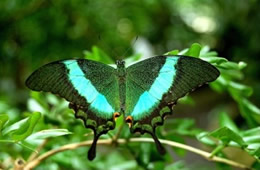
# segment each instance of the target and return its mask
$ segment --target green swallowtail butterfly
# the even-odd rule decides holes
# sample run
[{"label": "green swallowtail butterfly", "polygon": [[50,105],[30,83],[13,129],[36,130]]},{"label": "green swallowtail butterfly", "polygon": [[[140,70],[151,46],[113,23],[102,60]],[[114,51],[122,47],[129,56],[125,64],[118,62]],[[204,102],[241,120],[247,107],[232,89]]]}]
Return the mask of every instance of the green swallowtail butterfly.
[{"label": "green swallowtail butterfly", "polygon": [[158,125],[162,125],[166,115],[172,113],[172,107],[176,104],[177,100],[201,85],[215,80],[220,74],[218,70],[210,64],[200,59],[196,58],[176,55],[177,56],[158,56],[147,59],[132,65],[126,68],[124,61],[116,61],[117,69],[112,67],[92,60],[82,59],[63,60],[50,63],[41,67],[30,75],[26,82],[27,87],[33,90],[38,91],[52,92],[64,98],[70,102],[69,107],[75,111],[75,117],[83,120],[86,128],[91,128],[94,132],[94,137],[93,142],[88,152],[88,156],[89,160],[94,160],[96,153],[96,144],[99,137],[115,127],[115,120],[119,115],[123,114],[126,121],[129,125],[131,133],[139,132],[140,134],[148,133],[153,137],[158,151],[162,154],[166,152],[156,136],[155,129]]}]

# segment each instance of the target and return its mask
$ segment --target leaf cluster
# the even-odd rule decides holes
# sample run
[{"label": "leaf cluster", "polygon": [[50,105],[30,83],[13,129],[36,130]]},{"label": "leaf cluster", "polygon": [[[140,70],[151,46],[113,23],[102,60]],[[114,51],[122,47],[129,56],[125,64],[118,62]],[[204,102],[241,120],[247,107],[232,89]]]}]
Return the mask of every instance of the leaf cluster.
[{"label": "leaf cluster", "polygon": [[[209,51],[209,47],[203,47],[199,44],[195,43],[190,48],[180,51],[176,49],[165,54],[170,55],[185,55],[200,58],[214,65],[220,70],[221,74],[219,78],[214,82],[210,84],[211,89],[220,94],[228,94],[233,99],[237,106],[239,113],[245,121],[243,128],[232,120],[229,114],[229,110],[222,106],[216,105],[214,109],[218,114],[219,127],[212,130],[198,128],[194,119],[190,118],[180,119],[170,119],[166,121],[164,126],[158,129],[158,134],[160,138],[185,143],[187,138],[195,139],[201,144],[208,147],[212,152],[212,157],[216,155],[230,159],[234,158],[227,153],[226,149],[231,148],[235,148],[241,150],[247,157],[249,166],[255,167],[259,166],[260,152],[260,110],[248,99],[253,92],[251,87],[241,82],[244,76],[243,69],[248,65],[242,61],[237,63],[218,56],[217,52]],[[75,120],[72,111],[67,107],[68,103],[64,100],[57,97],[51,94],[44,94],[35,92],[31,92],[27,105],[28,111],[22,112],[10,107],[7,103],[0,101],[0,140],[1,149],[0,158],[0,167],[6,168],[13,165],[4,160],[10,158],[14,160],[17,158],[29,161],[32,155],[39,154],[39,147],[42,145],[40,152],[45,152],[65,144],[82,141],[87,139],[92,140],[91,131],[84,128],[83,124],[79,120]],[[92,162],[86,161],[87,148],[79,150],[63,152],[51,157],[40,164],[40,168],[53,169],[63,168],[82,169],[82,167],[90,169],[103,169],[107,167],[122,169],[159,169],[190,168],[182,161],[175,161],[171,154],[166,154],[164,157],[158,154],[153,144],[141,143],[130,143],[125,145],[115,147],[98,146],[98,154],[96,160]],[[128,138],[131,136],[122,116],[117,121],[115,130],[109,132],[107,135],[103,135],[102,138],[112,138],[118,135],[122,138]],[[85,58],[92,59],[110,64],[113,62],[112,58],[99,48],[94,46],[91,51],[84,51]],[[178,148],[173,148],[167,147],[168,153],[175,153],[179,156],[183,157],[187,156],[186,151]],[[137,54],[126,59],[127,64],[140,59],[143,55]],[[194,104],[192,97],[184,97],[180,103],[183,104]],[[19,115],[23,116],[22,120]]]}]

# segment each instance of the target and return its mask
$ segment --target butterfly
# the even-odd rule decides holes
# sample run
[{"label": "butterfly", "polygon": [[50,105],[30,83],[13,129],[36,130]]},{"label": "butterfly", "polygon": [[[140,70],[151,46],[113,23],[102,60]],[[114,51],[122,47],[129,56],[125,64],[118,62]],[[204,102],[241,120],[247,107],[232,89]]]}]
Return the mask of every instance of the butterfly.
[{"label": "butterfly", "polygon": [[120,60],[116,62],[116,68],[110,66],[99,62],[85,59],[60,60],[44,65],[31,74],[26,81],[26,86],[32,90],[37,91],[51,92],[65,98],[69,103],[69,108],[73,109],[75,113],[75,117],[83,120],[85,127],[93,129],[94,135],[93,142],[88,152],[88,159],[93,160],[96,155],[96,144],[100,136],[115,128],[115,121],[120,115],[124,114],[125,122],[129,125],[131,133],[147,133],[151,135],[155,142],[156,147],[160,154],[164,154],[165,150],[155,134],[155,130],[158,125],[163,125],[165,116],[171,114],[172,110],[178,99],[184,96],[196,88],[206,83],[214,81],[220,74],[217,68],[207,62],[200,59],[186,56],[174,55],[170,56],[157,56],[149,58],[126,67],[124,61]]}]

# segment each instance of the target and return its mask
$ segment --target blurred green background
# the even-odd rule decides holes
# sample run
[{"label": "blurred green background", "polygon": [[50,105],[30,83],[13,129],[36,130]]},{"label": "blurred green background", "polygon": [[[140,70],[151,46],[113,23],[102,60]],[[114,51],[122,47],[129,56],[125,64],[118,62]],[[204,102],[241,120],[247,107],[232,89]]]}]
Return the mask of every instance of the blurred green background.
[{"label": "blurred green background", "polygon": [[[252,103],[259,107],[260,95],[260,69],[259,65],[260,49],[259,45],[260,39],[260,2],[256,0],[241,1],[227,0],[203,0],[199,1],[191,0],[141,0],[137,1],[129,0],[94,0],[0,0],[0,114],[8,114],[12,123],[25,117],[31,97],[46,99],[45,108],[45,112],[52,112],[42,122],[42,129],[39,124],[38,130],[48,129],[53,127],[64,128],[76,133],[74,137],[66,137],[55,140],[52,144],[47,145],[46,150],[73,142],[86,140],[83,135],[86,131],[80,122],[73,119],[71,111],[61,116],[57,110],[46,111],[52,106],[51,100],[54,104],[60,104],[60,100],[52,96],[48,100],[48,95],[30,94],[30,90],[25,87],[24,83],[29,74],[42,65],[52,61],[70,58],[85,58],[86,50],[90,51],[95,44],[114,60],[123,59],[138,54],[144,57],[163,54],[174,49],[184,49],[190,47],[195,42],[208,46],[221,56],[235,62],[244,61],[247,65],[240,80],[241,83],[251,86],[254,92],[249,99]],[[190,95],[193,99],[190,105],[181,105],[176,107],[177,118],[188,117],[195,121],[196,126],[208,130],[216,129],[217,120],[218,108],[222,106],[238,127],[243,129],[257,127],[257,124],[251,124],[241,115],[236,103],[228,93],[217,93],[204,86]],[[129,161],[120,157],[120,148],[116,152],[110,151],[111,155],[104,156],[95,162],[86,162],[85,157],[86,149],[74,153],[70,151],[56,156],[47,163],[43,164],[38,168],[74,169],[97,168],[113,166],[117,163],[114,159],[121,163]],[[185,168],[198,167],[213,166],[213,164],[189,152],[181,158],[172,153],[173,160],[166,161],[162,158],[149,158],[149,162],[166,162],[170,164],[180,159],[185,161],[180,163],[176,167],[188,164]],[[27,158],[30,152],[12,144],[6,144],[0,143],[0,164],[10,156],[14,159],[18,157]],[[146,169],[149,163],[140,161],[144,158],[133,159],[127,163]],[[171,139],[197,145],[193,139],[176,136]],[[10,146],[9,152],[2,146]],[[54,120],[57,115],[59,120]]]}]

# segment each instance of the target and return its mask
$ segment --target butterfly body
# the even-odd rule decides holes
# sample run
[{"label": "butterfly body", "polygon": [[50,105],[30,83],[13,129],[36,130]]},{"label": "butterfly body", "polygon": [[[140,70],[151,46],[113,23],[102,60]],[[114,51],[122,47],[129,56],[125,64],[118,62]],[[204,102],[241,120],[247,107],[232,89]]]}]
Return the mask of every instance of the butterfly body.
[{"label": "butterfly body", "polygon": [[121,60],[119,60],[116,62],[117,68],[117,75],[119,84],[119,88],[120,104],[120,113],[123,114],[124,114],[125,107],[126,91],[126,85],[125,81],[126,77],[126,73],[125,62]]},{"label": "butterfly body", "polygon": [[89,151],[88,159],[92,160],[95,156],[96,143],[100,135],[104,134],[115,128],[115,118],[120,115],[124,115],[126,121],[129,125],[131,132],[149,133],[153,138],[160,153],[166,152],[155,135],[155,128],[163,123],[165,115],[172,113],[172,108],[178,99],[182,97],[195,88],[208,82],[214,81],[219,75],[219,71],[213,66],[206,62],[196,58],[181,56],[156,56],[126,67],[124,61],[116,61],[117,67],[116,69],[107,65],[94,61],[82,59],[57,61],[46,65],[37,70],[27,79],[26,84],[31,90],[51,92],[59,95],[70,102],[70,106],[75,112],[75,117],[83,120],[86,127],[93,129],[94,133],[93,143]]}]

